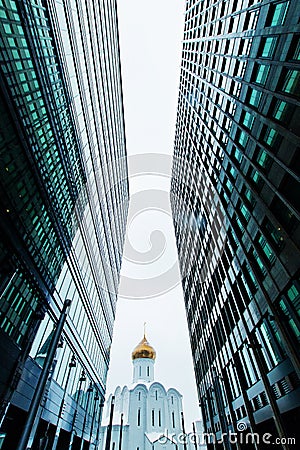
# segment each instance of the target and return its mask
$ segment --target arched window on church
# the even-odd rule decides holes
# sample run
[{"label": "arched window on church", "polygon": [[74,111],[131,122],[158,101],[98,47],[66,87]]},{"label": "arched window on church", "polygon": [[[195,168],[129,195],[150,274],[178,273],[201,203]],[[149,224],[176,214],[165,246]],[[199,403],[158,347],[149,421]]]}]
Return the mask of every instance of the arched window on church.
[{"label": "arched window on church", "polygon": [[175,428],[175,415],[173,410],[172,415],[172,427]]},{"label": "arched window on church", "polygon": [[150,370],[148,365],[147,367],[147,376],[151,375],[150,374]]},{"label": "arched window on church", "polygon": [[153,408],[152,413],[152,426],[156,425],[155,424],[155,412]]},{"label": "arched window on church", "polygon": [[139,367],[139,376],[143,375],[142,374],[141,371],[142,373],[142,369],[140,365]]},{"label": "arched window on church", "polygon": [[141,398],[141,392],[138,392],[138,399],[140,402]]},{"label": "arched window on church", "polygon": [[158,422],[160,428],[161,426],[161,410],[159,410],[158,413]]},{"label": "arched window on church", "polygon": [[141,411],[142,410],[138,409],[137,414],[137,426],[140,426],[141,419],[140,421],[141,417]]},{"label": "arched window on church", "polygon": [[158,400],[158,392],[156,389],[155,394],[155,399]]}]

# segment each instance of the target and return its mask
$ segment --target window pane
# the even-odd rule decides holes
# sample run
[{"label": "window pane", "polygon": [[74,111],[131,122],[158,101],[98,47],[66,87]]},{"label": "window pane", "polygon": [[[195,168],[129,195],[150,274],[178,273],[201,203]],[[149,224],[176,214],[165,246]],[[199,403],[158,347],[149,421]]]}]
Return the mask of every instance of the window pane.
[{"label": "window pane", "polygon": [[247,188],[244,189],[244,194],[247,199],[252,206],[254,206],[256,202],[254,197],[251,191]]},{"label": "window pane", "polygon": [[[279,303],[280,308],[281,310],[284,314],[287,317],[289,326],[292,332],[296,337],[300,342],[300,330],[298,324],[296,324],[296,318],[294,319],[291,314],[289,308],[287,304],[287,300],[285,299],[281,299]],[[298,308],[298,312],[299,314],[299,310]]]},{"label": "window pane", "polygon": [[260,148],[257,158],[257,162],[261,167],[265,169],[269,167],[271,162],[271,158],[270,157],[266,152],[265,150],[261,149]]},{"label": "window pane", "polygon": [[288,55],[288,59],[293,60],[300,60],[300,35],[295,35],[292,40],[289,51]]},{"label": "window pane", "polygon": [[275,255],[273,251],[268,243],[265,238],[261,235],[258,241],[265,255],[271,264],[272,263],[275,261]]},{"label": "window pane", "polygon": [[266,65],[260,64],[262,65],[257,65],[256,68],[254,76],[254,81],[257,83],[261,84],[265,84],[269,73],[270,68],[271,67]]},{"label": "window pane", "polygon": [[253,105],[254,107],[258,107],[262,94],[262,92],[260,92],[255,89],[251,89],[250,92],[249,104]]},{"label": "window pane", "polygon": [[249,211],[245,205],[243,205],[242,204],[241,209],[242,214],[247,222],[250,220],[250,216],[251,216]]},{"label": "window pane", "polygon": [[283,119],[285,114],[286,114],[287,108],[287,102],[278,100],[274,108],[273,117],[278,120],[282,120]]},{"label": "window pane", "polygon": [[300,293],[297,287],[296,287],[294,283],[291,288],[288,291],[288,296],[292,303],[298,315],[300,316]]},{"label": "window pane", "polygon": [[276,45],[277,37],[270,37],[266,38],[262,38],[261,43],[261,48],[259,56],[264,57],[272,57],[274,53]]},{"label": "window pane", "polygon": [[254,260],[262,275],[265,276],[266,276],[267,272],[264,264],[258,254],[254,249],[253,252]]},{"label": "window pane", "polygon": [[254,116],[248,112],[246,112],[244,116],[243,122],[244,126],[245,126],[250,129],[252,128],[254,120]]},{"label": "window pane", "polygon": [[275,26],[282,25],[284,22],[286,15],[289,2],[282,2],[274,5],[271,5],[270,8],[269,16],[267,20],[266,26]]},{"label": "window pane", "polygon": [[296,70],[288,70],[284,80],[282,90],[287,93],[293,94],[294,93],[298,90],[298,87],[300,79],[300,71]]},{"label": "window pane", "polygon": [[268,323],[265,321],[261,326],[261,331],[263,339],[263,353],[266,358],[267,356],[266,352],[270,358],[271,356],[271,362],[273,367],[282,360],[280,353],[279,354],[278,344],[279,343],[275,342],[274,336],[269,327]]}]

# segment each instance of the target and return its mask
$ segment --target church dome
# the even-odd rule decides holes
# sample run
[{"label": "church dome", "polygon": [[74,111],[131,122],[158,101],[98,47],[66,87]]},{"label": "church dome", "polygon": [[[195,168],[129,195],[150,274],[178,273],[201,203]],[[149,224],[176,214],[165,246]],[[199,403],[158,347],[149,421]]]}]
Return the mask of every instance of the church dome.
[{"label": "church dome", "polygon": [[147,340],[145,334],[142,340],[135,348],[132,353],[132,360],[134,360],[140,358],[147,358],[155,360],[156,356],[156,353],[154,349],[149,343]]}]

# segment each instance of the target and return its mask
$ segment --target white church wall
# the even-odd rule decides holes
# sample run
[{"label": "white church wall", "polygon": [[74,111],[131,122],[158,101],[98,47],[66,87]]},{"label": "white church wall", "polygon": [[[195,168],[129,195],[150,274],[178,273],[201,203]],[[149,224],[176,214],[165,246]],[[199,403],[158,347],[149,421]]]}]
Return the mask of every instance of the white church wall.
[{"label": "white church wall", "polygon": [[138,384],[129,394],[129,409],[128,424],[130,425],[130,429],[128,441],[128,450],[132,448],[134,450],[138,449],[143,450],[144,448],[144,432],[147,419],[145,412],[146,411],[145,404],[145,399],[146,391],[144,386]]},{"label": "white church wall", "polygon": [[156,431],[164,431],[168,423],[166,414],[165,413],[165,402],[167,395],[165,388],[158,382],[154,382],[149,388],[147,409],[149,418],[147,432]]}]

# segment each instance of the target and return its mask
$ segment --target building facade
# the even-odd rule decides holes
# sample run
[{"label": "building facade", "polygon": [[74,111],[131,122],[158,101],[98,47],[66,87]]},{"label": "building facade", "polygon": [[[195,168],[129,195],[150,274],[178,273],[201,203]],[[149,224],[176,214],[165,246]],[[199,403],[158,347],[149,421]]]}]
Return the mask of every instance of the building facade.
[{"label": "building facade", "polygon": [[66,299],[71,303],[46,388],[30,439],[31,448],[52,448],[53,443],[60,448],[79,448],[96,436],[105,389],[128,205],[128,182],[116,2],[112,0],[87,3],[34,0],[18,1],[6,0],[0,2],[0,45],[1,169],[0,266],[0,341],[1,357],[0,384],[2,449],[16,448],[45,361]]},{"label": "building facade", "polygon": [[105,404],[103,415],[102,426],[100,430],[99,449],[104,450],[154,450],[158,449],[175,450],[186,450],[191,448],[187,439],[185,448],[183,430],[185,430],[183,413],[182,396],[175,388],[166,389],[161,383],[155,381],[154,368],[156,353],[145,336],[132,353],[133,371],[132,386],[117,387],[114,393],[110,395]]},{"label": "building facade", "polygon": [[[300,5],[298,1],[241,0],[227,1],[202,1],[190,0],[186,2],[185,24],[171,189],[171,201],[197,385],[206,431],[214,436],[209,448],[235,448],[236,444],[221,441],[221,434],[243,430],[261,433],[271,433],[274,438],[295,437],[300,409],[299,373],[300,237],[299,189],[300,146],[299,110],[300,78],[300,28],[299,23]],[[256,443],[241,448],[263,448]],[[281,446],[288,449],[283,438]]]}]

